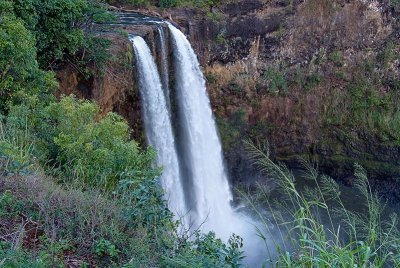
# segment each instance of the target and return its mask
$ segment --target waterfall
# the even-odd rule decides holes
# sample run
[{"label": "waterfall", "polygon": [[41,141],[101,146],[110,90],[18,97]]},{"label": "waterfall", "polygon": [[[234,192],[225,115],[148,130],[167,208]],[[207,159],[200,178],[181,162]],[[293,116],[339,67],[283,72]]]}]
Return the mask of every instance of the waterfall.
[{"label": "waterfall", "polygon": [[[144,117],[146,134],[148,141],[158,152],[158,159],[157,164],[164,167],[161,181],[167,196],[170,210],[180,216],[184,216],[182,223],[184,229],[195,230],[199,229],[204,232],[212,231],[226,243],[233,232],[244,238],[244,250],[247,257],[246,261],[251,267],[256,266],[257,262],[265,256],[265,246],[256,233],[253,221],[248,217],[236,211],[232,206],[232,194],[225,169],[221,145],[214,120],[204,78],[195,53],[185,35],[172,25],[168,24],[170,34],[174,60],[174,99],[177,107],[170,107],[177,111],[177,119],[173,128],[171,121],[171,112],[168,108],[169,104],[166,99],[170,94],[167,88],[163,88],[155,62],[147,45],[141,37],[135,37],[131,38],[135,50],[141,96],[144,109]],[[177,140],[175,145],[174,132]]]},{"label": "waterfall", "polygon": [[142,102],[146,136],[149,144],[157,150],[157,165],[163,167],[163,171],[161,179],[161,183],[165,192],[168,201],[169,209],[177,216],[181,216],[185,214],[187,210],[185,204],[177,154],[175,144],[170,116],[167,107],[167,102],[162,87],[159,74],[157,70],[156,64],[148,46],[142,37],[135,36],[130,38],[135,51],[136,64],[138,72],[138,76],[141,100]]},{"label": "waterfall", "polygon": [[168,110],[171,112],[170,105],[171,105],[170,101],[169,80],[168,58],[166,44],[166,40],[164,32],[164,29],[162,25],[158,25],[157,30],[158,30],[159,42],[160,63],[161,67],[161,77],[162,85],[166,100]]},{"label": "waterfall", "polygon": [[223,238],[228,238],[231,234],[227,227],[227,223],[232,223],[233,215],[233,210],[231,206],[232,196],[227,176],[225,171],[221,145],[215,124],[206,88],[205,80],[199,66],[196,55],[184,34],[172,25],[168,25],[172,38],[175,71],[176,98],[180,123],[179,134],[180,150],[182,165],[191,181],[187,185],[184,193],[192,199],[189,205],[191,220],[196,225],[208,231],[214,231]]},{"label": "waterfall", "polygon": [[[173,47],[176,100],[178,108],[179,128],[179,146],[180,164],[182,172],[188,180],[184,185],[187,207],[190,211],[191,221],[204,232],[212,231],[226,243],[233,233],[240,235],[244,240],[244,249],[246,257],[245,263],[251,267],[259,266],[259,262],[266,256],[264,241],[259,238],[256,232],[255,223],[251,218],[235,210],[232,206],[232,194],[224,164],[222,149],[207,92],[205,80],[196,55],[185,35],[172,25],[168,23]],[[262,231],[264,227],[257,224]]]}]

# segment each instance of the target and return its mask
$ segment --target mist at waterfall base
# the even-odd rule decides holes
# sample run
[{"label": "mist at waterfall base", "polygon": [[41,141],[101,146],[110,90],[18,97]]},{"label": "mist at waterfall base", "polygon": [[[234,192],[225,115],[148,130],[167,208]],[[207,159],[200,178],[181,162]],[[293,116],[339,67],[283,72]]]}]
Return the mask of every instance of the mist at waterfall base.
[{"label": "mist at waterfall base", "polygon": [[[237,211],[231,206],[232,194],[225,170],[222,149],[213,116],[204,78],[195,53],[185,35],[172,25],[168,24],[173,51],[177,115],[179,123],[177,129],[174,129],[171,120],[169,93],[161,79],[154,59],[149,48],[143,38],[137,36],[129,38],[134,46],[138,79],[145,123],[145,130],[148,143],[157,150],[158,156],[156,164],[163,167],[163,173],[161,177],[161,184],[164,189],[169,208],[181,221],[184,228],[192,230],[200,229],[203,233],[212,231],[226,243],[233,232],[244,239],[245,263],[252,267],[258,267],[267,256],[265,242],[256,234],[256,227],[262,227],[249,217]],[[161,26],[158,31],[164,31]],[[167,55],[164,50],[161,55]],[[165,45],[160,47],[165,50]],[[162,32],[158,34],[164,36]]]}]

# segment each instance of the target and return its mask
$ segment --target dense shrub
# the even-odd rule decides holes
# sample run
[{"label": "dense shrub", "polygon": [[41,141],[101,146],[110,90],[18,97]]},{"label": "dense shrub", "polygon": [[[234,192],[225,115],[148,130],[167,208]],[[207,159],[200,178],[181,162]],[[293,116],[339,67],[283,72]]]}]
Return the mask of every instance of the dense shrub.
[{"label": "dense shrub", "polygon": [[100,118],[99,114],[100,110],[98,106],[86,101],[82,101],[78,100],[73,97],[65,97],[60,102],[51,104],[46,111],[46,125],[41,128],[48,129],[53,129],[53,140],[47,140],[48,146],[56,148],[56,155],[54,158],[62,167],[63,171],[70,176],[76,176],[84,181],[88,185],[92,184],[98,186],[102,186],[106,188],[113,188],[119,180],[124,179],[133,178],[140,181],[148,177],[151,172],[151,164],[154,158],[154,152],[149,150],[142,153],[136,142],[130,140],[130,136],[129,128],[125,120],[121,117],[112,113],[107,114],[104,118]]},{"label": "dense shrub", "polygon": [[[137,232],[138,228],[136,222],[142,220],[137,218],[127,218],[123,208],[136,205],[105,198],[102,194],[95,190],[84,192],[77,190],[65,190],[43,177],[32,177],[18,177],[1,178],[0,189],[0,215],[7,223],[0,228],[0,235],[7,237],[3,247],[0,247],[0,257],[8,265],[14,264],[14,267],[28,267],[27,264],[39,264],[39,267],[54,267],[53,263],[67,265],[72,259],[80,265],[88,264],[94,259],[98,266],[105,267],[117,263],[124,264],[132,258],[138,259],[140,263],[153,263],[159,256],[150,254],[152,246],[156,241],[154,232],[161,236],[163,232],[167,233],[172,231],[164,226],[160,229],[151,227],[154,231],[152,236],[147,228],[140,228],[141,232]],[[22,221],[26,222],[26,233],[20,234],[24,231],[18,224]],[[39,250],[30,254],[24,253],[30,248],[35,248]],[[139,249],[147,253],[141,256],[134,251]],[[17,237],[21,237],[19,242],[15,242]],[[157,200],[162,203],[163,199]],[[24,218],[21,214],[29,218]]]},{"label": "dense shrub", "polygon": [[32,33],[26,29],[22,20],[15,17],[11,3],[7,1],[0,3],[0,14],[1,18],[0,31],[0,112],[7,110],[8,105],[27,97],[27,95],[41,94],[49,91],[55,88],[56,84],[52,73],[40,70],[36,58],[35,38]]},{"label": "dense shrub", "polygon": [[56,0],[48,1],[38,0],[1,1],[0,6],[0,14],[2,22],[0,26],[0,71],[0,112],[5,112],[10,104],[18,102],[28,96],[46,94],[57,88],[53,72],[46,72],[40,69],[51,69],[64,61],[73,62],[75,66],[79,68],[82,73],[91,75],[88,66],[101,70],[110,55],[107,51],[110,42],[93,33],[89,27],[93,21],[105,22],[113,19],[111,15],[105,11],[97,1],[75,0],[64,1]]},{"label": "dense shrub", "polygon": [[106,0],[106,2],[112,5],[115,4],[129,4],[140,7],[147,6],[151,5],[153,1],[147,0]]},{"label": "dense shrub", "polygon": [[23,174],[29,174],[31,169],[33,167],[32,154],[32,144],[25,137],[21,139],[17,136],[15,136],[11,133],[7,133],[2,123],[0,123],[0,174],[6,175],[22,173]]},{"label": "dense shrub", "polygon": [[7,120],[7,128],[16,136],[26,136],[26,128],[30,134],[29,138],[35,142],[34,151],[40,161],[45,164],[64,181],[72,181],[81,183],[86,186],[90,186],[108,190],[115,189],[119,180],[132,180],[137,183],[147,178],[155,176],[159,172],[151,167],[155,154],[153,150],[141,150],[136,142],[130,139],[130,130],[125,120],[121,117],[113,113],[101,116],[99,107],[90,101],[77,100],[74,96],[63,98],[59,101],[54,101],[47,105],[26,104],[12,107]]},{"label": "dense shrub", "polygon": [[242,267],[241,261],[244,257],[241,248],[243,245],[243,239],[233,234],[231,238],[229,239],[228,244],[224,244],[220,239],[217,239],[214,233],[211,232],[207,234],[196,233],[194,241],[190,242],[187,241],[187,245],[180,251],[178,255],[171,258],[163,258],[162,265],[164,267],[173,267],[182,268],[189,267],[193,268],[212,267],[230,268]]},{"label": "dense shrub", "polygon": [[287,82],[283,73],[278,69],[273,67],[269,67],[265,72],[263,78],[267,86],[267,87],[268,92],[277,93],[275,92],[283,91],[287,91],[288,87]]},{"label": "dense shrub", "polygon": [[[346,90],[338,90],[329,96],[330,108],[325,111],[325,123],[332,125],[338,125],[345,129],[359,129],[372,134],[383,141],[391,141],[395,143],[400,143],[400,131],[399,133],[400,120],[399,91],[397,85],[398,78],[389,79],[384,76],[381,71],[377,68],[378,63],[374,61],[366,61],[351,72],[353,78],[347,85]],[[391,53],[389,48],[389,52],[385,50],[377,56],[383,67],[394,61],[395,55]],[[385,82],[386,78],[387,79],[391,82]],[[387,72],[392,75],[392,71]]]},{"label": "dense shrub", "polygon": [[65,53],[74,54],[79,50],[83,43],[84,39],[84,34],[83,30],[80,26],[85,22],[84,11],[88,6],[86,0],[74,0],[62,1],[58,0],[44,1],[36,0],[38,1],[16,1],[14,6],[16,13],[25,21],[27,25],[36,37],[39,60],[42,67],[47,68],[53,61],[62,59]]},{"label": "dense shrub", "polygon": [[[78,0],[53,0],[49,1],[39,0],[16,0],[11,2],[7,1],[8,5],[11,5],[15,15],[23,21],[25,26],[32,34],[36,40],[36,46],[38,53],[38,61],[43,69],[53,68],[58,63],[67,59],[70,61],[77,61],[74,57],[76,54],[84,49],[89,49],[90,47],[86,46],[88,40],[92,39],[90,28],[92,22],[106,22],[112,20],[113,16],[106,12],[98,1]],[[91,53],[106,53],[102,42],[99,45],[87,51],[87,54],[82,56],[90,56]]]}]

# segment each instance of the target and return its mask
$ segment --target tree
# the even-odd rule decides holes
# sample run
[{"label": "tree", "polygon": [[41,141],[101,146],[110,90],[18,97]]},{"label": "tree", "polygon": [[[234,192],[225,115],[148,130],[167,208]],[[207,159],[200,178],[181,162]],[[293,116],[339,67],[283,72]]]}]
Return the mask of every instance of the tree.
[{"label": "tree", "polygon": [[0,111],[6,111],[9,104],[18,100],[26,94],[39,94],[47,91],[51,88],[55,86],[55,81],[52,73],[45,72],[39,69],[38,63],[36,59],[35,37],[25,27],[23,21],[14,15],[12,3],[8,1],[5,1],[0,4],[0,94]]}]

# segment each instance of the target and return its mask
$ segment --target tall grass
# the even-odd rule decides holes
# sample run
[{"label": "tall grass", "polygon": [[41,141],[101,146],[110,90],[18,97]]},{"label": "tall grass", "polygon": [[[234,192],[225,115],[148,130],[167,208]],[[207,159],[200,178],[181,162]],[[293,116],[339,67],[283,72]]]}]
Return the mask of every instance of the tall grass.
[{"label": "tall grass", "polygon": [[[300,190],[296,183],[296,179],[292,172],[284,165],[272,161],[267,146],[262,147],[246,142],[247,149],[255,165],[259,167],[262,172],[276,179],[278,195],[274,197],[265,187],[260,185],[256,195],[243,195],[261,218],[266,231],[260,231],[260,235],[266,242],[272,238],[276,248],[277,256],[271,256],[267,262],[268,266],[275,267],[400,267],[400,256],[399,251],[400,239],[397,214],[392,214],[387,220],[382,216],[385,207],[381,202],[378,196],[371,190],[365,170],[358,164],[354,165],[355,187],[364,200],[359,205],[363,213],[358,213],[349,209],[344,202],[341,194],[339,185],[329,176],[319,174],[315,164],[307,161],[302,161],[305,179],[309,180],[314,186]],[[270,211],[271,215],[268,219],[255,207],[256,202]]]},{"label": "tall grass", "polygon": [[6,175],[12,173],[27,173],[33,168],[34,162],[31,155],[33,148],[33,143],[29,141],[27,128],[24,130],[17,133],[9,129],[0,121],[0,175]]}]

